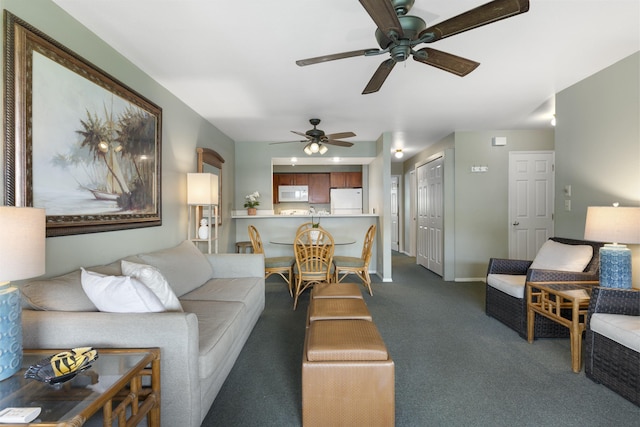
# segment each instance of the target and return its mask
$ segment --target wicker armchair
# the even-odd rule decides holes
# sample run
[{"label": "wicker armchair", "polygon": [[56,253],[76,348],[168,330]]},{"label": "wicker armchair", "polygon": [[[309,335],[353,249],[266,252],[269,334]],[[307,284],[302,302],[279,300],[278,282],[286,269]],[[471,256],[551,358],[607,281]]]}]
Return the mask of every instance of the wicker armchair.
[{"label": "wicker armchair", "polygon": [[[525,282],[576,281],[599,281],[599,249],[604,243],[556,237],[550,239],[560,243],[575,245],[591,245],[593,249],[593,256],[586,268],[581,272],[546,270],[529,268],[533,261],[491,258],[488,267],[487,274],[497,274],[525,276]],[[527,314],[526,297],[517,298],[491,286],[487,282],[486,289],[485,311],[487,315],[495,318],[517,332],[522,338],[527,339]],[[569,337],[569,329],[536,313],[534,334],[535,338],[558,338]]]},{"label": "wicker armchair", "polygon": [[640,406],[640,353],[592,330],[591,325],[592,316],[596,313],[621,314],[631,316],[640,316],[640,290],[633,289],[593,288],[588,312],[585,341],[585,375],[595,382],[602,384],[639,406]]}]

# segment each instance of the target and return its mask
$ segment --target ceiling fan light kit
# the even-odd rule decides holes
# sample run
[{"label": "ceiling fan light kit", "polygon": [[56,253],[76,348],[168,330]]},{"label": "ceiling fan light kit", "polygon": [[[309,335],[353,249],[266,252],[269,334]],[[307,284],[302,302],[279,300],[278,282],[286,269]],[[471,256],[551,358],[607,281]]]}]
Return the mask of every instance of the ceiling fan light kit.
[{"label": "ceiling fan light kit", "polygon": [[424,19],[407,14],[416,0],[359,0],[376,25],[375,37],[380,48],[365,49],[315,57],[296,61],[297,65],[302,66],[359,56],[373,56],[388,53],[391,57],[380,64],[361,94],[377,93],[397,62],[405,61],[412,56],[415,61],[429,65],[462,77],[476,69],[480,64],[474,61],[430,48],[414,49],[419,44],[432,42],[529,11],[529,0],[495,0],[475,8],[427,28]]},{"label": "ceiling fan light kit", "polygon": [[314,118],[309,120],[313,127],[313,128],[304,133],[296,131],[290,131],[293,133],[305,137],[306,139],[298,141],[275,142],[270,144],[276,144],[296,142],[305,142],[306,144],[303,150],[307,155],[312,155],[316,153],[323,155],[328,151],[328,147],[325,145],[333,145],[345,147],[352,147],[354,143],[340,140],[343,138],[355,137],[357,135],[352,132],[344,132],[329,134],[325,134],[324,130],[316,129],[321,120],[316,118]]}]

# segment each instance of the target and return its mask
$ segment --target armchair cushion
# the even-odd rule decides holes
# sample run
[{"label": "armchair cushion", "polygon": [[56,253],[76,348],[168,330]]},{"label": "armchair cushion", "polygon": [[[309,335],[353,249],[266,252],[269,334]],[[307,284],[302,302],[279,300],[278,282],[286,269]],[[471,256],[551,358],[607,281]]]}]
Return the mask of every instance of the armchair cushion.
[{"label": "armchair cushion", "polygon": [[594,313],[591,318],[590,325],[591,330],[639,353],[640,353],[640,316],[631,316],[618,314]]},{"label": "armchair cushion", "polygon": [[552,240],[547,240],[539,250],[533,262],[530,267],[532,269],[583,272],[593,257],[593,247],[590,245],[576,245],[560,243]]},{"label": "armchair cushion", "polygon": [[487,284],[509,295],[520,299],[524,298],[524,294],[526,275],[493,274],[489,274],[487,277]]}]

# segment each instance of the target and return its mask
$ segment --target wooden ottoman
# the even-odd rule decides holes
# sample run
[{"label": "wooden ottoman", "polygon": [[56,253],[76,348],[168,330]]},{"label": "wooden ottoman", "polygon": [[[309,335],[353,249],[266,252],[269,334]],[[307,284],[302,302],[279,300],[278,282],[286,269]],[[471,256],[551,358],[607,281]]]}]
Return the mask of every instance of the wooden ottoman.
[{"label": "wooden ottoman", "polygon": [[306,333],[302,367],[302,419],[304,427],[349,426],[393,426],[395,422],[395,389],[394,364],[374,323],[366,320],[326,320],[312,322]]}]

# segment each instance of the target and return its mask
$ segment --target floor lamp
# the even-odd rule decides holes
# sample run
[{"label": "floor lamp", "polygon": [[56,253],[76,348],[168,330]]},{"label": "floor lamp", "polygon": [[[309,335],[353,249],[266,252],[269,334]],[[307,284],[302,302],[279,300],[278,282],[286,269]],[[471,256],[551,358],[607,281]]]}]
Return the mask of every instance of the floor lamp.
[{"label": "floor lamp", "polygon": [[[190,207],[207,207],[208,226],[213,228],[213,234],[215,249],[215,253],[219,252],[217,239],[218,235],[218,206],[219,200],[218,181],[218,176],[210,173],[187,173],[187,203]],[[209,229],[207,240],[208,240],[208,253],[211,253],[211,229]],[[196,223],[195,227],[197,232],[198,216],[196,213]],[[189,212],[189,219],[191,219],[191,212]],[[212,217],[214,222],[212,225]],[[191,227],[190,223],[187,227]]]},{"label": "floor lamp", "polygon": [[632,275],[631,250],[624,244],[640,244],[640,207],[619,207],[615,203],[614,206],[606,206],[588,207],[586,219],[584,239],[601,242],[614,242],[605,244],[600,250],[600,286],[614,288],[632,288]]},{"label": "floor lamp", "polygon": [[46,234],[45,209],[0,206],[0,357],[0,381],[9,378],[21,368],[22,362],[22,330],[20,293],[18,289],[11,285],[10,281],[30,278],[44,274],[45,270],[45,244]]}]

